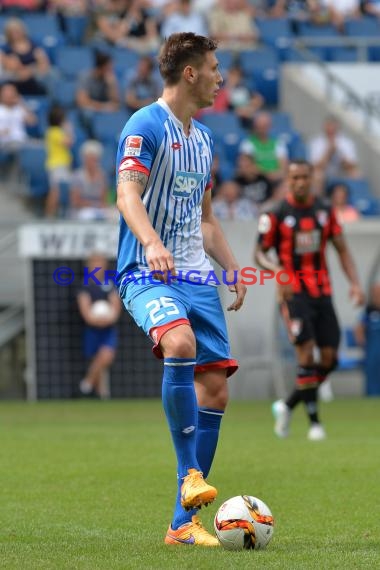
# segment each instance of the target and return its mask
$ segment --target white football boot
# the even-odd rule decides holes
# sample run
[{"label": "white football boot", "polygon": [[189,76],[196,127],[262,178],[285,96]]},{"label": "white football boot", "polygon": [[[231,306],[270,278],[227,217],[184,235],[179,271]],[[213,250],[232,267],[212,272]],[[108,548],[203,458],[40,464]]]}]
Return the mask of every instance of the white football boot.
[{"label": "white football boot", "polygon": [[291,412],[288,407],[283,400],[277,400],[272,405],[272,413],[275,420],[274,428],[274,432],[278,437],[283,438],[287,437],[289,434],[289,427],[291,415]]},{"label": "white football boot", "polygon": [[322,425],[318,423],[313,423],[315,424],[312,424],[308,432],[307,438],[311,441],[321,441],[325,439],[326,439],[326,433]]}]

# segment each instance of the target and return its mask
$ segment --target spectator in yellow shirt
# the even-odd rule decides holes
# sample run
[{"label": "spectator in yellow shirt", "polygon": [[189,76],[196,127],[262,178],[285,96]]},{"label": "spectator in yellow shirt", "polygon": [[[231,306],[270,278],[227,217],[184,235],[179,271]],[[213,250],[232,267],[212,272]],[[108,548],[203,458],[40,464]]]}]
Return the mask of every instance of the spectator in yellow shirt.
[{"label": "spectator in yellow shirt", "polygon": [[69,188],[71,176],[72,156],[71,148],[73,143],[73,138],[71,126],[66,120],[64,110],[58,106],[53,106],[50,111],[49,116],[49,126],[46,131],[45,135],[46,157],[46,167],[49,177],[49,191],[46,202],[45,213],[47,217],[55,217],[58,213],[60,202],[60,194]]}]

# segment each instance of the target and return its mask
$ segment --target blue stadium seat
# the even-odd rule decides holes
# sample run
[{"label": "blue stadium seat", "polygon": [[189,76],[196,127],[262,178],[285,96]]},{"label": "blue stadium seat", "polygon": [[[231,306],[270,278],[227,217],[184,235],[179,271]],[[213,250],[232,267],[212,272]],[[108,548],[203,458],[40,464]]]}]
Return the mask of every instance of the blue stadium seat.
[{"label": "blue stadium seat", "polygon": [[4,45],[5,44],[4,27],[8,18],[5,16],[0,15],[0,47]]},{"label": "blue stadium seat", "polygon": [[291,117],[288,113],[284,112],[273,112],[272,115],[272,131],[277,134],[279,133],[288,132],[292,131],[293,127],[292,126],[292,121]]},{"label": "blue stadium seat", "polygon": [[138,62],[141,56],[136,52],[132,50],[125,48],[114,48],[108,53],[111,55],[113,63],[115,73],[120,81],[123,82],[128,73],[135,70]]},{"label": "blue stadium seat", "polygon": [[330,50],[329,60],[333,62],[358,62],[358,50],[353,47],[337,47]]},{"label": "blue stadium seat", "polygon": [[69,78],[77,78],[78,75],[93,68],[94,62],[94,55],[91,49],[86,46],[63,46],[58,49],[57,56],[57,66],[63,76]]},{"label": "blue stadium seat", "polygon": [[261,70],[256,70],[254,76],[255,84],[257,92],[261,94],[265,101],[267,105],[272,106],[277,106],[279,99],[279,66],[271,67]]},{"label": "blue stadium seat", "polygon": [[272,47],[262,47],[254,50],[242,51],[240,54],[239,58],[241,66],[245,75],[248,77],[255,74],[255,72],[277,67],[279,60],[277,53]]},{"label": "blue stadium seat", "polygon": [[291,47],[293,35],[290,22],[287,18],[269,19],[261,19],[257,18],[256,23],[260,33],[260,39],[266,44],[275,48],[282,60],[286,59],[286,52]]},{"label": "blue stadium seat", "polygon": [[36,43],[44,48],[52,62],[56,64],[56,59],[57,49],[65,43],[64,37],[61,31],[56,17],[52,14],[25,14],[23,17],[23,22],[31,39]]},{"label": "blue stadium seat", "polygon": [[227,70],[231,67],[235,60],[235,56],[232,51],[226,50],[218,50],[217,54],[217,58],[219,62],[219,67],[222,72],[226,71]]},{"label": "blue stadium seat", "polygon": [[36,125],[28,126],[27,129],[28,135],[32,137],[43,138],[47,125],[47,118],[50,105],[50,101],[49,97],[45,96],[24,96],[24,100],[28,107],[37,117],[38,121]]},{"label": "blue stadium seat", "polygon": [[341,177],[339,178],[329,180],[329,185],[330,189],[333,185],[340,184],[345,184],[349,189],[349,198],[352,200],[363,198],[372,198],[372,193],[369,184],[368,180],[365,178],[356,178],[358,179]]},{"label": "blue stadium seat", "polygon": [[329,37],[338,37],[339,35],[338,30],[332,25],[327,24],[325,25],[314,25],[308,22],[299,22],[299,36],[328,38]]},{"label": "blue stadium seat", "polygon": [[352,203],[363,216],[378,216],[380,213],[380,207],[379,200],[373,197],[363,197],[357,198],[351,200]]},{"label": "blue stadium seat", "polygon": [[79,46],[83,43],[84,37],[88,24],[88,16],[64,16],[64,22],[65,32],[64,34],[68,44],[73,45]]},{"label": "blue stadium seat", "polygon": [[54,88],[53,97],[54,101],[60,105],[65,108],[72,108],[75,104],[75,99],[77,88],[77,81],[74,79],[65,78],[63,79],[58,79],[54,84]]},{"label": "blue stadium seat", "polygon": [[240,129],[240,123],[238,117],[232,112],[228,112],[218,113],[211,112],[203,114],[200,122],[206,125],[212,132],[214,136],[223,135],[229,132],[233,132]]},{"label": "blue stadium seat", "polygon": [[331,57],[331,53],[336,47],[328,44],[328,37],[339,37],[339,34],[334,26],[329,24],[323,25],[314,25],[308,22],[299,22],[299,36],[307,38],[326,38],[325,44],[320,46],[314,46],[310,45],[308,48],[311,52],[323,61],[329,61]]},{"label": "blue stadium seat", "polygon": [[377,18],[364,17],[359,19],[347,19],[345,22],[345,32],[348,36],[361,37],[380,37],[380,27],[378,23]]},{"label": "blue stadium seat", "polygon": [[285,61],[289,62],[290,63],[307,63],[309,62],[308,58],[304,56],[302,52],[296,49],[292,48],[290,48],[290,49],[286,51],[285,57]]},{"label": "blue stadium seat", "polygon": [[342,338],[340,347],[338,353],[338,370],[354,370],[362,366],[364,357],[362,351],[358,345],[355,338],[354,334],[353,329],[349,327],[344,327],[342,333]]},{"label": "blue stadium seat", "polygon": [[380,204],[378,199],[373,196],[372,192],[367,179],[363,178],[359,179],[345,178],[330,180],[329,185],[330,189],[334,184],[343,183],[349,188],[349,203],[355,207],[363,216],[376,216],[380,214]]},{"label": "blue stadium seat", "polygon": [[49,187],[47,174],[45,168],[46,152],[44,146],[25,146],[19,156],[21,169],[25,177],[31,197],[40,197],[47,194]]},{"label": "blue stadium seat", "polygon": [[94,136],[105,145],[118,142],[120,134],[124,127],[130,115],[125,111],[119,111],[115,112],[99,112],[94,116],[93,125]]},{"label": "blue stadium seat", "polygon": [[[376,38],[380,40],[380,27],[377,18],[364,17],[366,18],[347,20],[345,24],[345,30],[347,35],[351,37]],[[371,61],[380,61],[380,46],[370,46],[368,49],[368,59]]]},{"label": "blue stadium seat", "polygon": [[297,134],[297,136],[293,136],[288,144],[288,149],[289,159],[296,160],[307,160],[307,147],[301,136],[302,135]]},{"label": "blue stadium seat", "polygon": [[23,22],[26,27],[29,34],[34,37],[43,37],[48,35],[55,36],[60,35],[60,28],[59,24],[55,15],[51,14],[27,14],[27,13],[23,15]]},{"label": "blue stadium seat", "polygon": [[245,138],[246,134],[241,128],[239,120],[235,114],[231,112],[226,112],[224,113],[210,113],[204,114],[200,120],[200,122],[206,125],[212,131],[216,144],[223,149],[224,159],[233,164],[237,157],[241,141]]},{"label": "blue stadium seat", "polygon": [[239,59],[244,74],[248,80],[254,79],[256,89],[264,98],[268,105],[277,105],[278,101],[279,67],[279,58],[274,48],[265,47],[250,51],[241,51]]}]

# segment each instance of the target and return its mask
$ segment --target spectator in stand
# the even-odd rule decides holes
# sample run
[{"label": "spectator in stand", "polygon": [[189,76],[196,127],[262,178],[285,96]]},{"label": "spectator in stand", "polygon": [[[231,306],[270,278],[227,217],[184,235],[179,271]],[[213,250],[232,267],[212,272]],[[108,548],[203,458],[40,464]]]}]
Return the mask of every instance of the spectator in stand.
[{"label": "spectator in stand", "polygon": [[97,52],[95,58],[95,68],[85,73],[79,82],[76,98],[83,124],[91,138],[93,136],[92,129],[92,120],[95,112],[111,112],[119,110],[120,106],[119,90],[116,76],[113,69],[113,64],[111,56],[105,53]]},{"label": "spectator in stand", "polygon": [[309,6],[312,2],[309,0],[275,0],[275,1],[269,11],[269,15],[273,18],[282,18],[289,17],[296,19],[303,20],[307,19]]},{"label": "spectator in stand", "polygon": [[258,31],[254,21],[254,10],[247,0],[221,0],[209,13],[209,21],[208,23],[211,37],[217,41],[219,49],[237,51],[252,49],[257,46]]},{"label": "spectator in stand", "polygon": [[61,15],[70,16],[85,15],[90,7],[91,0],[48,0],[49,6],[50,11],[56,12]]},{"label": "spectator in stand", "polygon": [[226,79],[216,96],[213,106],[208,108],[206,112],[220,112],[233,111],[240,119],[243,128],[249,128],[256,112],[263,106],[265,102],[262,96],[258,93],[253,91],[247,84],[240,66],[236,64],[228,69]]},{"label": "spectator in stand", "polygon": [[364,13],[374,17],[380,18],[380,0],[364,0],[363,5],[363,9]]},{"label": "spectator in stand", "polygon": [[17,164],[18,154],[27,139],[27,135],[26,126],[37,124],[37,118],[28,108],[24,103],[15,86],[9,83],[5,83],[0,88],[0,156],[1,174],[3,179],[8,178],[13,168]]},{"label": "spectator in stand", "polygon": [[71,125],[66,119],[64,110],[58,106],[54,106],[50,109],[49,116],[49,126],[45,134],[45,142],[47,158],[46,162],[46,166],[49,176],[49,190],[45,207],[45,213],[47,217],[54,217],[58,214],[61,192],[66,191],[68,194],[70,182],[72,161],[72,155],[71,148],[73,144],[73,131]]},{"label": "spectator in stand", "polygon": [[21,13],[25,11],[29,11],[31,12],[40,10],[44,8],[47,0],[1,0],[1,7],[4,12],[17,13],[15,12]]},{"label": "spectator in stand", "polygon": [[334,184],[331,190],[331,203],[334,209],[335,214],[338,221],[341,225],[357,221],[360,217],[358,210],[353,206],[349,204],[349,189],[346,184],[342,183]]},{"label": "spectator in stand", "polygon": [[49,75],[51,71],[50,63],[48,57],[43,49],[32,42],[29,38],[25,27],[22,21],[16,18],[10,18],[6,23],[4,29],[6,43],[3,47],[3,67],[17,87],[20,94],[25,95],[44,95],[48,92],[46,85],[49,79]]},{"label": "spectator in stand", "polygon": [[205,17],[193,7],[191,0],[176,0],[175,5],[175,9],[163,20],[160,31],[162,38],[168,38],[172,33],[189,32],[193,32],[199,35],[206,36],[208,35],[207,23]]},{"label": "spectator in stand", "polygon": [[195,10],[200,13],[205,17],[207,18],[209,13],[219,2],[219,0],[192,0],[192,5],[194,9]]},{"label": "spectator in stand", "polygon": [[322,5],[324,5],[328,12],[328,17],[330,22],[340,31],[344,31],[344,24],[347,19],[360,18],[361,14],[360,0],[322,0]]},{"label": "spectator in stand", "polygon": [[16,87],[10,83],[5,83],[0,88],[0,150],[7,152],[17,150],[26,142],[28,136],[26,128],[29,124],[31,126],[37,124],[37,118],[28,108],[23,101]]},{"label": "spectator in stand", "polygon": [[107,216],[107,195],[108,189],[107,178],[100,162],[103,152],[103,147],[97,140],[88,140],[81,146],[80,153],[82,166],[73,173],[71,188],[71,204],[73,217],[82,220],[104,220]]},{"label": "spectator in stand", "polygon": [[257,217],[257,210],[251,201],[241,196],[241,188],[238,183],[232,180],[230,180],[222,183],[216,197],[213,201],[213,213],[219,220],[242,221],[250,221]]},{"label": "spectator in stand", "polygon": [[129,2],[118,0],[108,0],[100,6],[96,20],[96,24],[100,39],[104,40],[111,45],[130,48],[141,53],[148,53],[157,48],[159,44],[159,39],[156,21],[149,14],[148,6],[144,0],[132,0]]},{"label": "spectator in stand", "polygon": [[161,92],[161,86],[154,74],[154,60],[149,56],[142,56],[139,61],[136,71],[127,82],[125,94],[125,102],[128,108],[132,113],[152,103],[157,100]]},{"label": "spectator in stand", "polygon": [[234,180],[242,189],[242,197],[247,199],[257,207],[261,207],[272,197],[274,184],[264,175],[259,172],[253,156],[246,154],[240,154],[238,157]]},{"label": "spectator in stand", "polygon": [[272,182],[278,182],[282,180],[287,167],[288,158],[286,146],[279,139],[272,137],[270,133],[272,128],[272,119],[269,113],[260,111],[255,117],[252,123],[252,130],[250,136],[241,142],[239,153],[248,155],[254,158],[258,173],[264,175]]},{"label": "spectator in stand", "polygon": [[349,138],[341,133],[339,122],[333,117],[329,117],[324,121],[323,133],[311,140],[309,150],[310,160],[314,168],[314,183],[315,189],[318,194],[323,194],[327,181],[341,177],[358,177],[360,174],[357,162],[357,156],[354,142]]}]

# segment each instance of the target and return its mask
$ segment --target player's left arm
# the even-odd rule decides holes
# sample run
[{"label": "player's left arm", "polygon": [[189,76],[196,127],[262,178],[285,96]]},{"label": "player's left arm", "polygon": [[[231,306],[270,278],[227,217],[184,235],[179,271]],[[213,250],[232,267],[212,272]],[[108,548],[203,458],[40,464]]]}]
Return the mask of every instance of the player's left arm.
[{"label": "player's left arm", "polygon": [[120,316],[122,308],[121,302],[119,294],[115,291],[112,291],[110,295],[108,300],[111,305],[113,312],[113,323],[117,322]]},{"label": "player's left arm", "polygon": [[354,261],[345,238],[342,234],[332,236],[332,242],[338,254],[341,266],[350,283],[349,296],[356,305],[364,305],[365,296],[360,284],[359,278]]},{"label": "player's left arm", "polygon": [[218,220],[213,214],[211,200],[211,191],[206,191],[204,197],[202,205],[202,231],[205,251],[226,271],[228,282],[235,282],[229,286],[229,290],[236,293],[236,299],[226,310],[239,310],[243,303],[246,292],[246,286],[241,283],[240,267],[225,237]]}]

